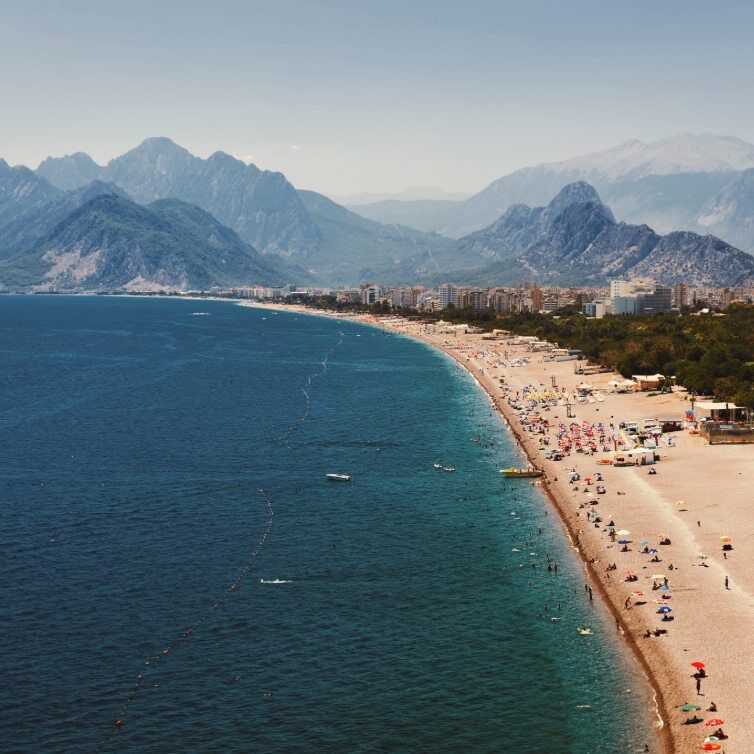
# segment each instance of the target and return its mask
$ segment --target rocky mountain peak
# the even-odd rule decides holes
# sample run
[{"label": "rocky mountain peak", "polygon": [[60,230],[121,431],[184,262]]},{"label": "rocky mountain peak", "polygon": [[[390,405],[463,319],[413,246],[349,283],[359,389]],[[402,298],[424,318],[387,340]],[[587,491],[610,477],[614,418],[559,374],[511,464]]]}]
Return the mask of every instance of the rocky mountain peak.
[{"label": "rocky mountain peak", "polygon": [[576,181],[565,185],[549,204],[548,208],[553,211],[558,213],[567,207],[573,204],[586,202],[590,202],[601,205],[602,203],[598,193],[590,184],[585,181]]}]

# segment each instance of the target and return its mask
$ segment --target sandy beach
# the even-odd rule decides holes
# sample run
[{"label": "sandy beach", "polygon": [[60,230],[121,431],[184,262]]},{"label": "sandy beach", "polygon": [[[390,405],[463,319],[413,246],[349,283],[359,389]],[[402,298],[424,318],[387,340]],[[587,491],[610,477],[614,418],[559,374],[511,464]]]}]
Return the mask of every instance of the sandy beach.
[{"label": "sandy beach", "polygon": [[[543,362],[543,354],[505,340],[482,340],[482,336],[406,320],[363,315],[348,317],[417,338],[445,352],[473,374],[513,430],[531,463],[546,471],[537,483],[556,507],[585,565],[585,595],[590,586],[596,597],[602,597],[616,619],[616,626],[640,662],[656,694],[660,747],[673,752],[697,751],[719,726],[728,737],[719,741],[720,751],[732,754],[752,751],[754,720],[749,709],[753,699],[751,674],[754,669],[754,586],[751,575],[754,564],[754,519],[749,506],[754,487],[754,447],[745,445],[709,445],[703,439],[684,430],[664,435],[657,451],[661,457],[651,476],[645,466],[616,467],[596,462],[613,456],[599,445],[597,454],[572,451],[560,461],[550,460],[544,453],[557,446],[558,424],[614,425],[651,418],[683,418],[689,397],[682,391],[656,395],[610,392],[615,374],[577,375],[572,361]],[[562,402],[525,414],[521,407],[524,389],[546,398],[554,384],[574,397],[578,385],[586,380],[594,390],[589,400],[572,403],[570,419]],[[536,413],[546,418],[549,430],[538,431],[541,425],[526,425],[520,420]],[[587,488],[583,480],[600,472],[605,493],[596,496],[594,483]],[[706,670],[697,694],[694,662],[703,662]],[[310,314],[321,313],[304,307],[270,306]],[[723,553],[720,537],[731,537],[733,549]],[[699,712],[679,709],[688,704],[700,706]],[[669,607],[671,620],[664,620],[660,609]],[[531,480],[510,480],[510,484],[531,484]],[[572,483],[572,470],[580,475],[579,481]],[[707,711],[713,701],[718,711]],[[722,725],[705,723],[722,719]],[[690,718],[701,722],[684,724]]]}]

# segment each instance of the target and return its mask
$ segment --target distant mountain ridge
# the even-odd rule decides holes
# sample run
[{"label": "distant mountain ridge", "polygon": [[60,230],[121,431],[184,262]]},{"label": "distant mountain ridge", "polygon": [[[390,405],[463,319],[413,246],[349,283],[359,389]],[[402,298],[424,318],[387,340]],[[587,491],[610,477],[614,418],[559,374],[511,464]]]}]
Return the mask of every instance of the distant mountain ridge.
[{"label": "distant mountain ridge", "polygon": [[[364,282],[376,274],[393,275],[392,280],[409,282],[416,271],[414,258],[429,257],[440,248],[453,249],[453,242],[419,231],[408,232],[364,219],[342,208],[335,223],[331,209],[339,206],[316,192],[297,191],[282,174],[262,170],[218,151],[206,159],[196,157],[166,137],[149,138],[134,149],[100,167],[99,178],[119,186],[137,202],[146,203],[162,198],[176,198],[201,206],[263,253],[279,255],[308,270],[322,281],[331,284]],[[39,167],[39,173],[66,186],[85,180],[79,165],[90,163],[79,157],[75,160],[68,158],[48,158]],[[369,249],[369,264],[364,263],[362,249]]]},{"label": "distant mountain ridge", "polygon": [[390,193],[381,193],[367,192],[344,195],[328,195],[331,200],[347,207],[386,201],[422,201],[426,200],[437,201],[463,201],[472,195],[467,192],[448,192],[438,187],[432,186],[411,186],[398,192]]},{"label": "distant mountain ridge", "polygon": [[[320,234],[302,206],[296,190],[281,173],[272,173],[244,163],[222,152],[216,152],[205,160],[195,156],[165,137],[148,138],[135,148],[99,167],[98,179],[118,185],[137,202],[148,203],[164,198],[175,198],[198,205],[238,232],[240,236],[264,253],[275,253],[286,256],[295,251],[300,256],[310,253],[321,241]],[[70,158],[49,158],[40,165],[38,173],[65,186],[81,180],[79,165],[83,160],[88,165],[95,164],[84,154],[74,161]]]},{"label": "distant mountain ridge", "polygon": [[[752,257],[713,236],[684,231],[661,235],[646,224],[619,223],[590,183],[575,180],[560,188],[546,205],[511,204],[485,227],[456,240],[401,224],[383,224],[355,213],[316,192],[295,189],[282,174],[262,171],[219,151],[203,160],[166,138],[152,138],[102,167],[82,153],[42,162],[38,173],[0,161],[0,285],[180,286],[235,285],[280,281],[331,286],[372,281],[394,284],[429,283],[445,278],[488,285],[513,283],[522,277],[566,285],[603,284],[609,277],[646,272],[667,283],[682,280],[692,285],[736,285],[751,278]],[[646,196],[658,196],[671,184],[696,175],[698,182],[688,194],[701,207],[709,190],[719,190],[722,200],[705,208],[705,222],[734,221],[745,229],[754,169],[736,173],[738,186],[731,196],[723,193],[727,173],[643,175],[650,170],[646,148],[629,143],[607,157],[580,160],[602,174],[643,176],[629,186],[636,206],[647,206]],[[704,165],[727,166],[751,159],[744,143],[736,140],[721,145]],[[672,157],[666,143],[663,170],[686,169],[690,160]],[[557,163],[558,181],[571,169],[564,163]],[[441,202],[442,206],[473,205],[474,196],[466,202]],[[660,166],[657,147],[648,150]],[[60,184],[68,190],[53,186],[44,175]],[[260,239],[259,251],[248,238]],[[691,149],[684,141],[680,155]],[[408,207],[422,202],[397,202]]]},{"label": "distant mountain ridge", "polygon": [[689,232],[676,232],[662,236],[646,225],[633,225],[616,221],[611,210],[602,203],[595,189],[584,181],[566,185],[547,206],[532,208],[523,204],[512,205],[493,225],[459,240],[459,251],[482,256],[489,261],[482,269],[467,274],[471,281],[496,280],[509,283],[522,277],[536,278],[547,284],[576,285],[602,285],[611,277],[647,275],[667,284],[683,282],[693,286],[729,286],[749,284],[754,280],[754,257],[712,236],[702,236]]},{"label": "distant mountain ridge", "polygon": [[754,168],[754,145],[732,136],[678,134],[655,142],[629,141],[609,149],[559,162],[545,163],[521,169],[494,181],[484,189],[463,202],[442,201],[382,202],[352,207],[359,214],[381,222],[401,222],[428,232],[433,230],[456,238],[487,226],[513,204],[545,205],[566,184],[583,179],[595,186],[610,204],[619,219],[636,223],[648,223],[663,233],[679,229],[714,233],[754,253],[754,212],[747,214],[754,203],[745,173]]},{"label": "distant mountain ridge", "polygon": [[98,194],[72,212],[29,250],[0,262],[0,279],[8,286],[53,287],[66,290],[114,289],[123,290],[172,290],[205,289],[218,285],[233,285],[243,280],[266,284],[284,284],[286,277],[271,259],[261,255],[208,213],[193,205],[173,199],[159,200],[145,207],[117,194]]}]

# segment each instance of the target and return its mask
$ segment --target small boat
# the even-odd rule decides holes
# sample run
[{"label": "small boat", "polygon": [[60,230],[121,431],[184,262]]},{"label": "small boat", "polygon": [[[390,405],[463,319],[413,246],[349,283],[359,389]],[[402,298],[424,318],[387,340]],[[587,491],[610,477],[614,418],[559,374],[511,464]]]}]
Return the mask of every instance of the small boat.
[{"label": "small boat", "polygon": [[326,478],[331,481],[350,481],[351,477],[350,475],[334,473],[326,473]]},{"label": "small boat", "polygon": [[578,630],[579,634],[584,636],[588,635],[592,635],[593,631],[590,627],[578,627]]},{"label": "small boat", "polygon": [[511,467],[513,468],[500,469],[500,473],[504,475],[507,478],[533,478],[542,476],[543,472],[542,470],[535,467],[519,468]]},{"label": "small boat", "polygon": [[455,468],[450,466],[447,466],[443,469],[447,472],[454,472],[455,470]]},{"label": "small boat", "polygon": [[438,469],[442,469],[443,467],[441,463],[435,463],[433,464],[434,468]]}]

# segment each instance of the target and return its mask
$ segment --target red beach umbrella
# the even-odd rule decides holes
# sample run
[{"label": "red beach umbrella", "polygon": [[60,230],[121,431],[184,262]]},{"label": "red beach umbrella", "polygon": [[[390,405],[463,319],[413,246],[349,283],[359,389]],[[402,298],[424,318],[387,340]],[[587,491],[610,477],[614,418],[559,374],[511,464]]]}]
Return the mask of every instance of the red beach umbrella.
[{"label": "red beach umbrella", "polygon": [[714,742],[708,742],[701,745],[699,749],[703,751],[719,751],[721,748],[721,744]]},{"label": "red beach umbrella", "polygon": [[705,667],[705,663],[704,663],[700,661],[696,661],[691,663],[691,666],[696,667],[694,668],[700,669]]},{"label": "red beach umbrella", "polygon": [[705,725],[710,727],[715,726],[720,726],[725,722],[721,719],[717,718],[713,718],[706,721]]}]

